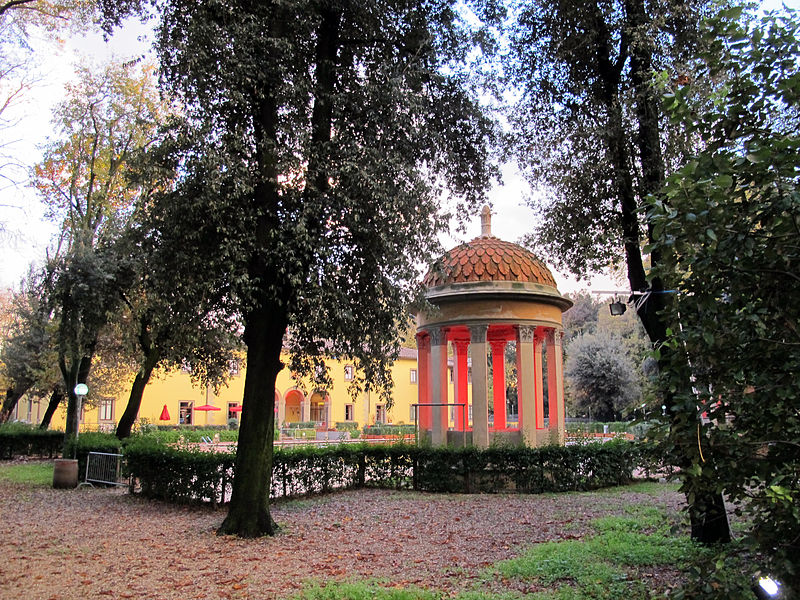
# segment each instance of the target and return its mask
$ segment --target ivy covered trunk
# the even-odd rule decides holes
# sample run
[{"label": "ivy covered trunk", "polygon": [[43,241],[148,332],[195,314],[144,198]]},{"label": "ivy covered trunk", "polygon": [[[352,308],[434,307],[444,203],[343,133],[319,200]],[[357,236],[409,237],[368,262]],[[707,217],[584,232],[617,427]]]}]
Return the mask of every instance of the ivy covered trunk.
[{"label": "ivy covered trunk", "polygon": [[280,357],[286,324],[286,319],[280,307],[265,305],[252,311],[248,317],[245,329],[245,340],[247,344],[247,366],[244,390],[242,416],[239,432],[233,490],[228,515],[218,530],[218,534],[235,534],[241,537],[255,537],[275,534],[276,526],[269,511],[269,493],[271,488],[273,453],[275,381],[283,366]]}]

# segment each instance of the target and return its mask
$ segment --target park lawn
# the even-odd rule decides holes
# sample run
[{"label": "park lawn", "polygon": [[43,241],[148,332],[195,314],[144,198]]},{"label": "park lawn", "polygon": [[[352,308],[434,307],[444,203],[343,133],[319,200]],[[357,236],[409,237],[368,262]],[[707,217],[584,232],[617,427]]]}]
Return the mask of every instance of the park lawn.
[{"label": "park lawn", "polygon": [[16,461],[0,465],[0,481],[11,483],[35,486],[47,486],[52,485],[54,465],[52,461]]}]

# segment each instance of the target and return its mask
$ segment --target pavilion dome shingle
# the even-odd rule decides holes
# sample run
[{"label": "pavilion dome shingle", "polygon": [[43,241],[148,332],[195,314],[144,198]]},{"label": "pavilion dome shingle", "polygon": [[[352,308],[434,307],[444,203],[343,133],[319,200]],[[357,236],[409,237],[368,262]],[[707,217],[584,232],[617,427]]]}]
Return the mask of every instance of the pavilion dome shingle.
[{"label": "pavilion dome shingle", "polygon": [[551,272],[543,262],[531,252],[516,244],[504,241],[490,235],[482,235],[449,251],[434,263],[433,267],[426,275],[423,282],[428,288],[460,283],[502,281],[540,284],[557,288],[556,283]]}]

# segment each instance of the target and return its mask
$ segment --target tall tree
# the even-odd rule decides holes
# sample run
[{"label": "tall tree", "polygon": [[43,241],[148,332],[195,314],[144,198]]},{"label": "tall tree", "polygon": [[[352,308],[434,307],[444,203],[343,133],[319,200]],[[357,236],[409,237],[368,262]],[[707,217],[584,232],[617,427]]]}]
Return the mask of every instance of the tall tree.
[{"label": "tall tree", "polygon": [[634,403],[642,396],[636,372],[630,359],[625,352],[622,339],[605,331],[600,331],[595,333],[582,333],[569,344],[564,374],[570,393],[574,397],[577,410],[590,413],[591,417],[601,421],[615,421],[621,418],[623,412],[628,412]]},{"label": "tall tree", "polygon": [[[254,537],[275,531],[268,504],[271,477],[275,379],[280,369],[284,339],[292,351],[292,370],[301,373],[314,367],[325,352],[356,361],[360,388],[387,389],[391,382],[389,366],[397,350],[397,324],[404,321],[403,307],[417,294],[417,265],[436,250],[436,232],[444,225],[435,201],[444,186],[475,204],[481,198],[491,172],[485,166],[491,129],[464,88],[466,78],[460,66],[469,48],[467,31],[452,1],[413,2],[405,0],[307,0],[197,3],[181,0],[154,1],[162,17],[157,44],[165,85],[182,99],[192,122],[205,134],[184,157],[184,178],[176,189],[173,203],[163,203],[161,210],[179,212],[182,244],[176,249],[179,260],[205,274],[205,291],[233,303],[244,324],[243,339],[247,346],[247,368],[233,492],[229,512],[218,532]],[[107,8],[112,21],[121,14],[116,3]]]},{"label": "tall tree", "polygon": [[20,291],[13,294],[10,307],[11,323],[3,340],[0,355],[3,376],[6,381],[5,396],[0,414],[0,423],[7,421],[20,398],[30,391],[48,395],[54,400],[64,397],[57,366],[57,356],[53,337],[57,326],[46,302],[53,285],[53,271],[45,267],[39,271],[31,271],[24,282]]},{"label": "tall tree", "polygon": [[[661,316],[668,297],[662,277],[648,279],[642,254],[643,241],[652,241],[652,230],[643,222],[643,198],[659,192],[668,169],[682,149],[664,130],[654,72],[665,71],[678,80],[686,77],[686,61],[697,47],[699,22],[719,6],[707,0],[652,2],[644,0],[616,0],[611,2],[561,0],[554,2],[522,2],[512,37],[509,71],[522,96],[513,116],[521,167],[534,185],[546,187],[548,202],[537,206],[544,219],[534,235],[542,251],[579,276],[617,261],[623,252],[630,290],[646,295],[637,303],[638,315],[651,342],[659,348],[667,339],[668,322]],[[730,534],[721,494],[713,486],[704,493],[687,495],[694,539],[708,542],[729,541]],[[653,265],[661,263],[658,250],[649,256]],[[674,408],[668,393],[664,401],[670,409]],[[681,418],[672,410],[677,425]],[[689,468],[691,460],[680,465]],[[663,346],[662,356],[670,350]]]},{"label": "tall tree", "polygon": [[66,99],[55,109],[55,120],[60,136],[46,146],[43,160],[35,168],[33,182],[49,209],[52,217],[61,221],[65,250],[58,259],[52,308],[58,320],[58,359],[68,397],[66,434],[75,434],[78,426],[77,398],[74,393],[75,384],[86,382],[100,331],[120,299],[120,264],[111,243],[119,228],[120,217],[129,207],[137,191],[127,186],[125,175],[131,155],[152,142],[163,107],[152,76],[152,67],[111,63],[98,73],[86,67],[80,69],[77,83],[68,86]]},{"label": "tall tree", "polygon": [[[750,28],[740,26],[731,13],[711,23],[707,31],[709,45],[694,79],[724,79],[726,83],[709,101],[692,85],[671,88],[666,101],[674,126],[686,129],[703,141],[703,149],[669,179],[664,194],[649,203],[658,246],[669,259],[659,266],[659,273],[670,273],[679,293],[669,311],[682,327],[674,329],[672,343],[691,357],[691,364],[675,355],[664,375],[668,385],[691,376],[695,388],[678,396],[685,413],[707,412],[708,420],[694,432],[697,441],[691,462],[699,480],[707,476],[709,448],[713,448],[726,494],[752,517],[748,535],[768,573],[783,583],[782,598],[800,595],[800,572],[797,559],[800,546],[800,419],[797,374],[800,364],[800,104],[800,27],[796,10],[765,17]],[[715,597],[729,597],[722,588]]]}]

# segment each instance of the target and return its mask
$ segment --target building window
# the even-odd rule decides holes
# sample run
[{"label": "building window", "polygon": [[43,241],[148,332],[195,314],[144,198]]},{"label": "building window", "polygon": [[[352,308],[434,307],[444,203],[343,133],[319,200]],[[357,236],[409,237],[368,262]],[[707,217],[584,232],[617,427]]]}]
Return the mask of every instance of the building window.
[{"label": "building window", "polygon": [[354,419],[354,404],[345,404],[345,421],[353,421]]},{"label": "building window", "polygon": [[380,424],[386,423],[386,410],[385,405],[379,403],[376,407],[376,423],[382,423]]},{"label": "building window", "polygon": [[181,364],[181,371],[184,373],[191,374],[192,372],[191,364],[187,361],[183,361]]},{"label": "building window", "polygon": [[179,408],[179,424],[187,425],[191,425],[193,420],[192,418],[193,412],[193,402],[189,401],[181,401]]},{"label": "building window", "polygon": [[417,369],[410,369],[410,381],[413,385],[414,384],[418,383],[417,374]]},{"label": "building window", "polygon": [[239,375],[240,371],[240,364],[238,360],[233,360],[229,362],[229,373],[231,376],[235,376]]},{"label": "building window", "polygon": [[[234,402],[228,402],[227,418],[228,420],[232,419],[237,419],[240,413],[239,404]],[[277,403],[276,406],[277,409]]]},{"label": "building window", "polygon": [[346,365],[344,368],[344,379],[347,381],[352,381],[354,378],[354,374],[355,370],[353,365]]},{"label": "building window", "polygon": [[412,405],[411,407],[410,405],[409,421],[413,423],[416,423],[418,418],[418,406],[416,406]]},{"label": "building window", "polygon": [[104,399],[100,401],[98,414],[99,421],[114,421],[114,404],[113,400],[108,399]]}]

